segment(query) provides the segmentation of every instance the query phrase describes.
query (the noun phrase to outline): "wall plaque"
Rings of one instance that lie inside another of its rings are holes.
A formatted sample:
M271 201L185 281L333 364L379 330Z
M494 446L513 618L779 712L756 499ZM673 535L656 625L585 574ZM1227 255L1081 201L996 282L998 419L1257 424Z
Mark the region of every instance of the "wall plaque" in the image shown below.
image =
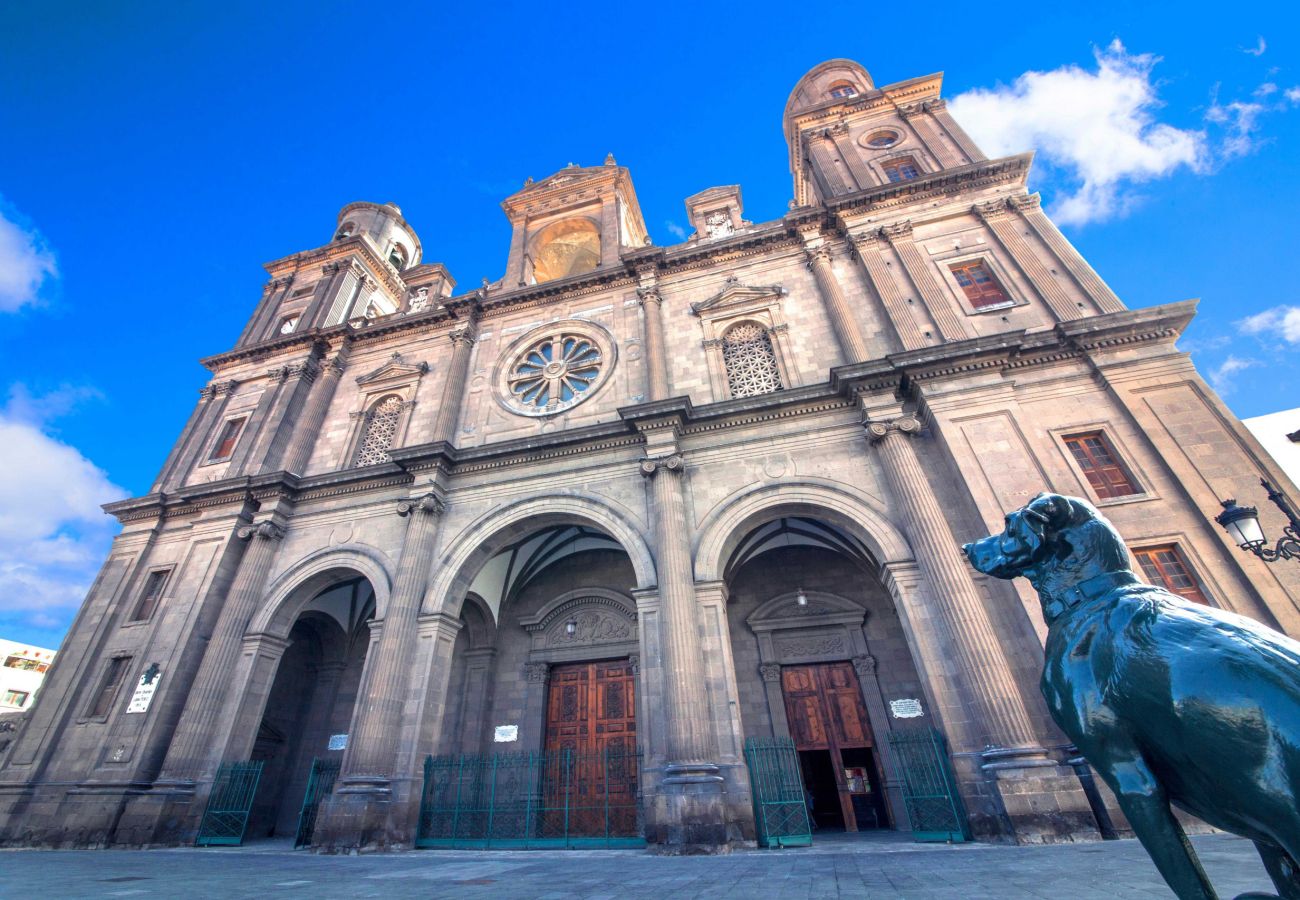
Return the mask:
M148 710L161 678L160 667L156 663L150 665L142 675L132 695L125 713L144 713Z
M494 734L494 742L513 742L518 740L518 725L500 725L495 727Z
M890 709L893 717L901 719L920 717L924 715L920 700L915 699L896 699L890 701Z
M348 734L335 734L330 736L328 742L327 749L331 751L344 750L347 748L348 738Z

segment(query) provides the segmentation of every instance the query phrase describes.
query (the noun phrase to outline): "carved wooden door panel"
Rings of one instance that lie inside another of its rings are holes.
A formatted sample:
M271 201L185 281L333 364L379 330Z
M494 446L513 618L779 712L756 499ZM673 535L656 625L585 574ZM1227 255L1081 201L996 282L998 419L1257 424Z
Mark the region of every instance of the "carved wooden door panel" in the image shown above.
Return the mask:
M634 833L638 770L636 757L635 674L628 659L601 662L559 665L551 668L547 710L546 747L548 763L548 805L555 805L558 799L557 791L565 791L569 833L601 834L608 825L613 834Z

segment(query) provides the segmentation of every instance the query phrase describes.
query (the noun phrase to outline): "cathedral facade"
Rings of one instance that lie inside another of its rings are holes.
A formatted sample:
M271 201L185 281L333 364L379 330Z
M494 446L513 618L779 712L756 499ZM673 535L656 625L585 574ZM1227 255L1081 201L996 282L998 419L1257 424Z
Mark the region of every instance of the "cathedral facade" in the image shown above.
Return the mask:
M713 187L686 199L691 237L667 248L649 242L629 172L612 158L529 183L502 204L513 229L502 278L462 292L393 204L350 203L323 245L268 263L270 280L234 348L203 361L213 374L149 494L108 505L123 525L34 707L0 744L0 841L8 845L143 846L287 835L324 850L626 841L669 852L715 852L817 828L920 830L937 795L954 837L1026 842L1091 839L1125 827L1113 801L1051 722L1037 686L1045 628L1032 590L975 573L958 550L1043 489L1089 498L1116 524L1134 551L1134 569L1177 592L1300 636L1300 578L1238 551L1210 519L1221 497L1250 495L1259 474L1290 484L1173 343L1194 315L1194 300L1131 311L1060 233L1025 187L1031 157L986 158L944 107L938 74L878 87L860 64L837 59L815 67L797 84L783 112L795 196L785 217L758 224L745 220L738 186Z

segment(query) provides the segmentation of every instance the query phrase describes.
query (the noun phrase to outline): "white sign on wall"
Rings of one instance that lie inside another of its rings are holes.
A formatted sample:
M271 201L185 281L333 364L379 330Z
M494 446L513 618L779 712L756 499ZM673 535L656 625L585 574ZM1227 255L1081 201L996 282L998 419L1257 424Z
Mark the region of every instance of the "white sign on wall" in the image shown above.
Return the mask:
M903 719L920 717L924 715L920 701L916 699L896 699L889 702L891 713L895 718Z
M335 734L330 736L328 742L327 749L331 751L344 750L347 748L348 734Z
M150 665L141 676L127 707L126 713L144 713L148 710L161 678L160 669L156 663Z
M494 734L494 742L513 742L518 740L518 725L500 725L495 727Z

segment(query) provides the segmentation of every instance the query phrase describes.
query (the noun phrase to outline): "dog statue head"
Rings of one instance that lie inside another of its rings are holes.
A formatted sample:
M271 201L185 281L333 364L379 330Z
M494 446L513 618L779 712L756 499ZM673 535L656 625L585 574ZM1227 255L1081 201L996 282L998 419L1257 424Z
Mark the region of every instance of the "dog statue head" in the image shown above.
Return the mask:
M1026 506L1006 515L1004 532L964 545L963 550L973 566L980 572L1007 580L1020 576L1026 577L1039 593L1049 622L1058 610L1054 600L1071 587L1101 574L1130 571L1129 556L1123 540L1111 524L1086 500L1042 492Z

